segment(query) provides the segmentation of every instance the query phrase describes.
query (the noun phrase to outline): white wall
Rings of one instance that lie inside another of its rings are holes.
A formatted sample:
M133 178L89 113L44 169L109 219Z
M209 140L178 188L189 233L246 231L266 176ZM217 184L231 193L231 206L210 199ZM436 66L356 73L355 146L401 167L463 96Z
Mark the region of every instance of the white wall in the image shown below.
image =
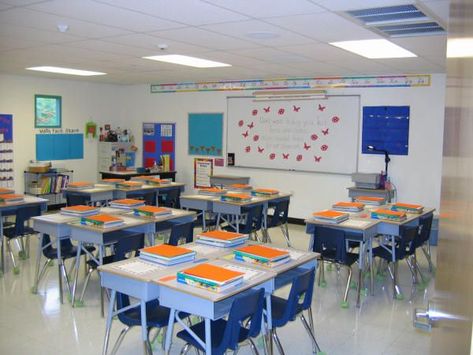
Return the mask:
M441 167L445 94L445 74L433 74L431 87L407 88L377 88L333 89L328 94L361 95L361 106L378 105L409 105L411 117L410 123L409 156L392 156L389 168L392 181L397 186L399 201L414 202L439 208L440 199ZM148 84L120 88L122 108L119 125L132 128L137 144L141 148L141 122L176 122L177 139L176 166L178 180L187 184L189 190L193 183L193 156L187 156L187 116L189 112L226 112L226 97L230 95L242 96L242 93L216 92L151 94ZM214 173L251 176L251 185L272 187L293 193L290 210L290 217L304 218L314 211L329 207L334 201L347 200L347 187L352 185L350 176L333 174L295 172L272 170L215 167ZM359 172L378 172L384 169L384 157L380 155L364 155L359 153ZM138 153L138 165L142 154Z
M117 118L120 112L119 102L117 98L119 87L114 85L97 84L80 81L59 80L34 77L0 75L0 114L13 114L14 165L15 173L15 190L20 193L24 190L23 181L23 171L27 168L29 160L35 160L35 134L40 132L34 128L34 94L41 94L57 95L62 97L62 128L78 128L80 133L84 133L85 123L90 120L94 121L101 125L105 123L113 123ZM97 177L97 140L87 139L84 142L84 159L53 161L53 166L64 167L74 170L74 180L82 180L95 181Z

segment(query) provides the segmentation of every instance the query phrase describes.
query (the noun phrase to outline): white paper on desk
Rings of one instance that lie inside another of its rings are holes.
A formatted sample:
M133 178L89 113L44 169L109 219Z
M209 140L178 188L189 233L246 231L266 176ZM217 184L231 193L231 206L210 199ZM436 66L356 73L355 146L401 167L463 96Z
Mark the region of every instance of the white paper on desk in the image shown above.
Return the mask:
M361 227L365 227L371 223L370 221L356 220L349 219L339 224L341 225L349 227L356 227L360 228Z
M81 217L77 217L68 215L63 215L59 213L54 213L56 214L46 215L42 215L42 216L37 219L58 223L69 223L69 222L78 220Z
M297 260L306 254L307 253L302 251L292 250L288 249L271 247L271 248L279 250L286 252L289 252L289 255L292 260Z
M134 274L139 275L144 274L155 271L161 270L165 267L163 266L146 262L140 260L136 260L136 261L131 262L113 266L114 268Z
M195 251L197 253L204 255L209 255L211 254L219 251L223 249L222 248L206 245L194 245L190 246L185 246L185 248Z
M223 267L237 272L241 272L244 273L244 281L248 281L262 274L264 272L252 269L242 266L231 264L227 264L222 266Z

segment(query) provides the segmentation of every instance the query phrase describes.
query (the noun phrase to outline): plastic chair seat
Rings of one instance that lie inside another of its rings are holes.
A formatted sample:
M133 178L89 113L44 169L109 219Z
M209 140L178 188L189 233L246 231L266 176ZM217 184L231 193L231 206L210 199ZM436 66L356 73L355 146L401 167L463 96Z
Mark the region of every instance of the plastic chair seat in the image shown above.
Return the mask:
M347 252L345 256L345 260L341 261L337 260L336 251L332 250L328 250L321 253L321 255L322 259L326 261L338 263L348 266L350 266L357 262L359 258L359 254L355 253Z
M17 234L17 232L15 228L10 228L4 229L4 236L9 239L11 239L23 236L24 235L30 235L39 233L37 232L32 228L28 226L25 226L22 233L21 234Z
M170 309L165 307L160 306L158 301L151 301L146 303L146 315L147 323L148 327L157 327L159 328L167 326L168 324ZM120 321L128 326L141 326L141 309L139 305L118 315ZM188 316L183 314L182 314L181 317Z
M66 240L61 240L61 258L64 259L75 258L77 254L77 247L72 244L69 239L64 239ZM43 249L43 255L48 259L57 259L58 257L57 249L51 245ZM49 235L43 235L43 246L50 243L50 239ZM91 246L85 246L86 250L91 253L95 251L95 247ZM83 251L81 251L81 255L84 255L86 253Z

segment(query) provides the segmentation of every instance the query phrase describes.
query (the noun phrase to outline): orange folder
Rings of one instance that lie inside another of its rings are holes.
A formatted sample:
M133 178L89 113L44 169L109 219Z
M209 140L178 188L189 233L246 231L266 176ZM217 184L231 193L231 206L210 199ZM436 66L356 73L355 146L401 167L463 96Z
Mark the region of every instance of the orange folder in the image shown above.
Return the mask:
M146 205L144 206L136 207L135 210L152 213L160 213L169 211L169 208L152 206L148 205Z
M402 203L398 202L393 205L395 206L402 207L410 209L419 209L424 207L422 205L414 204Z
M244 273L231 270L218 266L206 263L199 265L182 271L182 273L200 278L209 280L214 281L218 283L225 283L229 282L242 276Z
M406 216L406 214L405 212L395 211L387 209L377 209L374 211L373 212L377 214L381 214L391 216L398 217L402 218Z
M208 188L200 188L199 191L212 192L217 193L225 191L226 190L216 187L212 187Z
M215 231L211 231L200 233L199 236L203 236L209 238L220 240L230 241L231 240L240 238L244 235L240 233L239 233L217 230L213 230Z
M169 245L165 244L161 244L159 245L153 246L142 249L142 251L149 254L153 254L161 257L168 258L172 258L180 256L191 253L193 253L193 251L192 250L176 246Z
M254 190L254 191L258 193L269 194L278 194L279 192L280 191L276 189L262 188L258 188Z
M355 198L357 199L355 200L362 200L378 202L384 201L385 199L380 197L364 196L359 196Z
M70 182L68 185L68 187L80 187L93 186L93 183L84 181L79 181L75 182Z
M131 199L118 199L120 200L115 200L111 201L111 203L125 205L130 205L128 206L139 204L143 204L144 202L143 200Z
M334 204L334 207L339 207L356 208L363 209L365 205L365 204L358 202L336 202L338 203Z
M95 210L99 209L97 207L82 205L73 205L75 206L64 207L60 209L64 211L79 212L86 212Z
M10 194L14 192L14 190L6 188L0 188L0 194Z
M314 212L313 215L314 217L333 218L338 218L347 215L347 213L330 210L325 210L327 211Z
M231 188L240 189L248 189L252 188L252 186L248 184L234 184L230 185Z
M243 199L241 200L247 199L251 199L251 195L247 194L239 193L227 193L227 194L223 196L225 196L238 199Z
M102 179L103 182L115 183L124 182L125 180L126 179L114 178L109 178L105 179Z
M120 185L127 187L141 187L142 185L142 183L138 181L123 181L125 182L121 182Z
M236 251L238 251L249 254L261 257L270 260L276 259L280 259L281 257L289 255L289 252L268 247L260 245L249 245L251 246L240 247L242 248L237 248Z
M104 224L112 222L120 222L124 220L122 219L111 215L105 214L99 214L95 215L86 217L86 219L100 223L104 223Z

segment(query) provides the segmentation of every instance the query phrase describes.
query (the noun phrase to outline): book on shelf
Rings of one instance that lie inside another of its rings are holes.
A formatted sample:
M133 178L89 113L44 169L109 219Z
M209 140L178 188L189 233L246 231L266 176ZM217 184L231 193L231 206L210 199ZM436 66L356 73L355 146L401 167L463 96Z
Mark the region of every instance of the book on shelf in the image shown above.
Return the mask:
M198 243L210 245L220 247L231 247L243 244L246 242L249 236L246 234L244 234L219 230L214 230L200 233L196 235L196 242Z
M6 194L13 194L14 192L14 190L8 188L4 188L0 187L0 193L1 195Z
M109 228L119 226L123 224L124 224L124 220L121 218L114 216L106 214L97 214L95 215L89 216L85 216L81 217L81 221L80 223L84 225L89 225L98 227Z
M191 268L180 271L177 274L177 282L201 288L215 292L222 292L239 285L243 282L244 273L227 269L219 266L207 263L204 263Z
M208 188L202 188L198 189L198 194L202 195L217 196L225 194L228 192L226 189L223 189L218 187L212 187Z
M223 195L222 194L221 199L222 201L239 202L246 202L251 201L251 196L250 194L242 193L227 193Z
M76 182L70 182L68 185L68 189L72 189L77 190L93 188L94 186L95 185L91 182L83 181L78 181Z
M131 181L126 181L120 182L116 184L117 188L127 189L138 188L142 188L143 184L143 182L141 181L129 180Z
M279 190L266 188L257 188L252 191L252 195L255 196L271 196L279 194Z
M60 213L64 215L76 216L77 217L94 215L99 213L100 211L100 207L81 205L75 205L73 206L63 207L60 209Z
M248 184L232 184L228 187L232 190L238 190L247 191L252 190L252 186Z
M290 253L284 250L272 248L266 246L260 245L250 245L244 247L238 248L233 251L235 260L237 260L256 264L268 267L274 267L290 261Z
M127 199L112 200L110 203L110 207L126 209L131 209L137 207L146 205L144 200L132 199L125 198Z
M321 211L312 213L313 219L329 223L340 223L348 219L349 218L349 214L345 212L336 211L332 210L325 210Z
M388 209L377 209L371 212L371 218L376 219L384 220L397 221L402 221L406 219L406 213L402 211L395 211Z
M145 205L141 206L133 208L134 215L138 216L147 217L154 217L172 214L172 210L170 208Z
M410 213L414 213L419 214L423 212L424 206L416 204L412 204L404 203L396 202L398 203L394 203L391 207L392 210L397 211L402 211Z
M140 250L140 258L144 260L154 262L168 266L186 262L191 261L195 259L196 252L192 250L182 247L164 244L159 244L161 245L152 246L144 248Z
M163 186L170 185L172 184L172 180L170 179L150 178L148 179L146 179L146 183L150 185L157 186Z
M333 210L345 212L359 212L363 210L365 206L365 204L360 202L338 202L334 204L333 203L332 208Z
M363 203L367 205L373 205L377 206L382 205L386 203L386 199L382 197L366 196L357 196L354 201Z
M24 195L9 193L7 194L1 194L0 197L0 203L15 203L24 201Z

